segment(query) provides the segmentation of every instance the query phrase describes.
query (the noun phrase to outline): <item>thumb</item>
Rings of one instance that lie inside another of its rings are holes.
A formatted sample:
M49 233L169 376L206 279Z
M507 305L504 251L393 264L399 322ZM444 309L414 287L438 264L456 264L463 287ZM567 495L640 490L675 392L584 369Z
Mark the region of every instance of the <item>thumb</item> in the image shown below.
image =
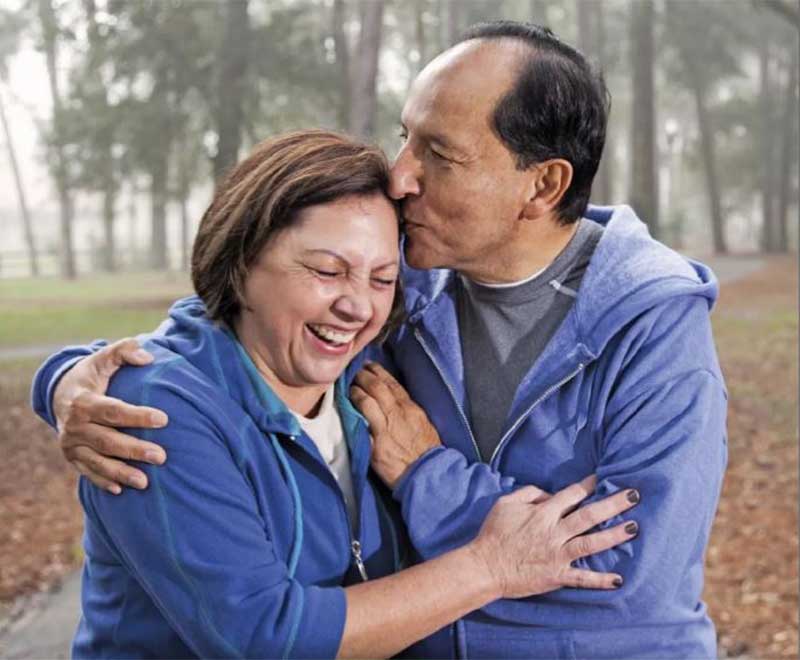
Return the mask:
M127 338L118 341L108 346L94 355L94 367L101 380L107 382L122 365L143 366L151 363L154 359L152 355L140 347L138 341L132 338Z

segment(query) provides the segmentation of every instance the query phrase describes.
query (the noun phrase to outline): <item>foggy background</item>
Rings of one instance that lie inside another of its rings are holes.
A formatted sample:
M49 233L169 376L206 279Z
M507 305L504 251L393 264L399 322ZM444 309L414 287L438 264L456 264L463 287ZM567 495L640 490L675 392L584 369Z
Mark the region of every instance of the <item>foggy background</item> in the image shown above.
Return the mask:
M379 142L391 156L397 149L398 114L414 74L468 25L481 20L506 18L544 23L603 68L613 98L608 142L593 193L594 203L631 203L658 238L693 255L796 250L798 221L797 3L778 0L402 0L261 0L218 2L199 0L4 0L0 9L0 100L5 118L0 136L0 278L56 274L67 277L99 271L184 268L197 223L213 191L213 180L262 138L291 128L316 126L341 129Z

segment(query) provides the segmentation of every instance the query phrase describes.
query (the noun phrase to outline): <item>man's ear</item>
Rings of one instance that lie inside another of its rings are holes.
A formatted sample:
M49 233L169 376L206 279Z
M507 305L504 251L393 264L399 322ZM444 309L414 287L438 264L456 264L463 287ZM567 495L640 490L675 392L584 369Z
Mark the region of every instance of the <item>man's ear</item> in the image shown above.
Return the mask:
M526 217L535 218L550 214L555 210L571 184L573 173L572 165L564 159L551 159L537 164L531 170L532 174L527 202L523 213Z

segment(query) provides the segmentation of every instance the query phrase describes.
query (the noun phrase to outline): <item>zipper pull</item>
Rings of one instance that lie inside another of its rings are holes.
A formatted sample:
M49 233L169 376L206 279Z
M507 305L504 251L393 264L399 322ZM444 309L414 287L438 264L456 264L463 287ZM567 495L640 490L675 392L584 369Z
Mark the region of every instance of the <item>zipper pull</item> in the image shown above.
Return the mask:
M356 566L363 581L369 580L364 563L361 556L361 546L359 541L354 539L351 544L351 549Z

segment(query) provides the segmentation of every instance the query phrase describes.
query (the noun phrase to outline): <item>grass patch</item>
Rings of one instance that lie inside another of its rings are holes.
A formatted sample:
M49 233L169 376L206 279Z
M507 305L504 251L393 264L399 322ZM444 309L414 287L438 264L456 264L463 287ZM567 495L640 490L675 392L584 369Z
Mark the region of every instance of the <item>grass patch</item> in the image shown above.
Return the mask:
M191 293L191 286L185 273L152 273L146 272L103 275L72 281L54 279L28 279L0 280L0 348L56 345L99 338L116 339L154 329L165 316L173 301Z

